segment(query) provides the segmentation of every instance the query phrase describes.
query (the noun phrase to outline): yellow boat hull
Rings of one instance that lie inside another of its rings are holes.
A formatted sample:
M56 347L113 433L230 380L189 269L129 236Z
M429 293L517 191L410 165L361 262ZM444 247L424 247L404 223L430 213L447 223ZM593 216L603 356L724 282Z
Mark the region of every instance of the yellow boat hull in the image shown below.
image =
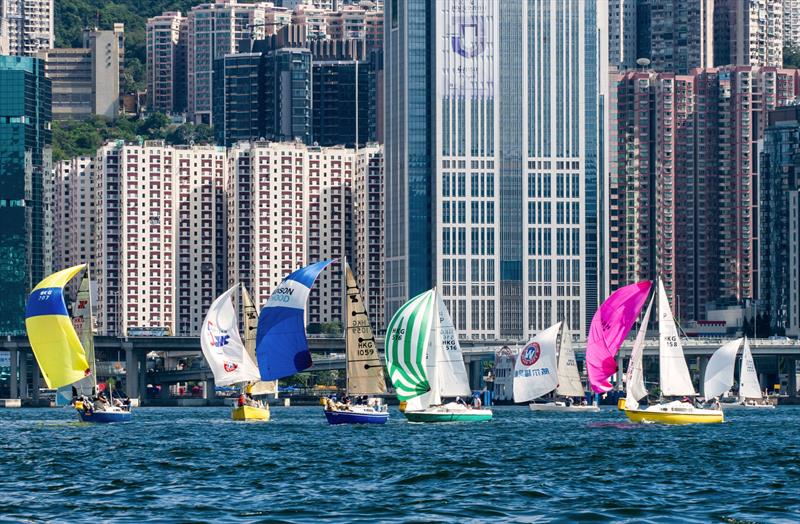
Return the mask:
M236 406L232 412L232 417L234 421L261 421L265 422L270 420L270 413L269 406L265 406L262 408L250 406Z
M654 423L679 425L690 424L720 423L724 422L724 417L722 412L702 413L686 413L660 412L648 410L637 410L625 409L625 414L631 422L643 423L647 422Z

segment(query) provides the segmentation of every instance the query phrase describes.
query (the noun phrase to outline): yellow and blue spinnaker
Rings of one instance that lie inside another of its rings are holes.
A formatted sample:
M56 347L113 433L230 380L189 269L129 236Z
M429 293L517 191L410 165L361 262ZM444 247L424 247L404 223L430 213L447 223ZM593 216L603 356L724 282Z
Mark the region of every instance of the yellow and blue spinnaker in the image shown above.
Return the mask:
M55 273L45 278L32 290L27 302L25 323L29 340L43 376L49 388L54 389L71 384L83 378L91 373L86 354L70 318L64 296L64 286L79 273L87 267L85 263Z

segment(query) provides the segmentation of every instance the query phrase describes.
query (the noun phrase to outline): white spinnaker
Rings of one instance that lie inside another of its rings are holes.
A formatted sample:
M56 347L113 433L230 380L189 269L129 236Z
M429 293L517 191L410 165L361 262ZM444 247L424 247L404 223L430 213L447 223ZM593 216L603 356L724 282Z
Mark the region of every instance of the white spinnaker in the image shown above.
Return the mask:
M660 384L662 396L696 396L697 394L692 383L675 322L662 280L659 280L659 300L658 304L659 314L659 331L660 339L659 348Z
M91 374L73 384L79 395L92 395L97 384L96 369L96 361L93 336L94 338L92 310L91 284L88 269L80 284L74 305L74 312L72 321L86 354L87 360L90 366Z
M706 399L711 399L722 395L731 389L734 383L734 371L738 350L742 342L742 338L727 342L715 351L707 363L704 379L704 387L703 391Z
M562 324L562 331L560 337L560 341L558 355L558 368L557 372L558 380L558 385L556 389L556 395L572 397L581 397L585 395L585 391L580 376L574 351L572 347L571 337L565 324Z
M260 373L258 367L246 350L240 336L238 328L238 319L232 297L238 286L232 287L215 300L212 304L201 328L200 336L203 353L214 375L216 385L225 386L243 382L260 380Z
M513 382L513 396L515 402L527 402L540 397L554 390L558 386L557 360L556 356L559 334L562 324L559 322L536 335L519 353L515 362Z
M650 300L635 340L632 350L631 358L626 376L626 407L632 409L642 398L646 397L648 393L644 382L643 355L646 334L652 307L655 297L655 293Z
M247 353L257 366L256 346L258 319L259 315L258 310L253 302L251 297L245 286L242 285L243 322L244 334L244 345ZM251 384L250 390L250 394L254 396L272 394L277 394L278 388L278 380L264 381L260 380Z
M761 399L762 395L753 357L749 345L749 341L745 338L740 374L739 397L744 399L745 398Z
M436 349L436 380L440 397L470 396L471 392L469 381L460 346L453 321L440 294L436 292L438 314L435 319L434 329L438 329L439 335L431 338L441 345Z

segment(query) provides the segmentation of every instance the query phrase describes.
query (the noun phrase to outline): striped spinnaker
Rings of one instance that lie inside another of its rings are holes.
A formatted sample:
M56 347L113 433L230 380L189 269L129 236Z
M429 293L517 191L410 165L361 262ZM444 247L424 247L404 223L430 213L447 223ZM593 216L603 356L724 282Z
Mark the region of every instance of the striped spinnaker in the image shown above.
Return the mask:
M427 372L427 356L436 297L435 290L430 290L415 297L403 305L395 314L387 326L386 355L388 372L396 391L399 400L406 401L428 392L430 388Z

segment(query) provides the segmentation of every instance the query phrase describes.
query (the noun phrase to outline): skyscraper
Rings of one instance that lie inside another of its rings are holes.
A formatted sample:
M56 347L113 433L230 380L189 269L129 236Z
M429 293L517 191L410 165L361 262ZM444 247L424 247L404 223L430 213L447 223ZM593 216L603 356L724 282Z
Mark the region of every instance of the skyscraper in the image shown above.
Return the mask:
M387 244L386 263L387 315L392 315L401 302L435 284L443 296L462 337L520 339L563 319L574 333L585 333L588 319L596 310L598 285L597 220L599 131L597 6L594 1L545 3L521 0L509 2L451 0L435 1L390 2L386 9L386 188Z
M37 52L54 47L53 0L1 0L0 5L0 55L36 56Z
M4 254L0 263L0 280L3 284L3 292L0 296L0 334L24 334L25 297L52 267L52 250L45 237L48 232L46 207L51 177L51 85L45 74L44 61L37 58L10 56L0 56L0 225L0 249Z
M714 7L714 65L742 65L783 67L784 28L784 15L782 2L777 0L717 0Z
M650 48L653 70L660 72L673 72L679 74L687 74L691 69L701 67L710 67L714 65L714 0L653 0L649 2L650 16Z
M185 17L179 12L166 12L161 15L148 19L146 31L147 65L147 102L148 110L161 112L167 114L185 111L186 101L186 26L187 22Z

